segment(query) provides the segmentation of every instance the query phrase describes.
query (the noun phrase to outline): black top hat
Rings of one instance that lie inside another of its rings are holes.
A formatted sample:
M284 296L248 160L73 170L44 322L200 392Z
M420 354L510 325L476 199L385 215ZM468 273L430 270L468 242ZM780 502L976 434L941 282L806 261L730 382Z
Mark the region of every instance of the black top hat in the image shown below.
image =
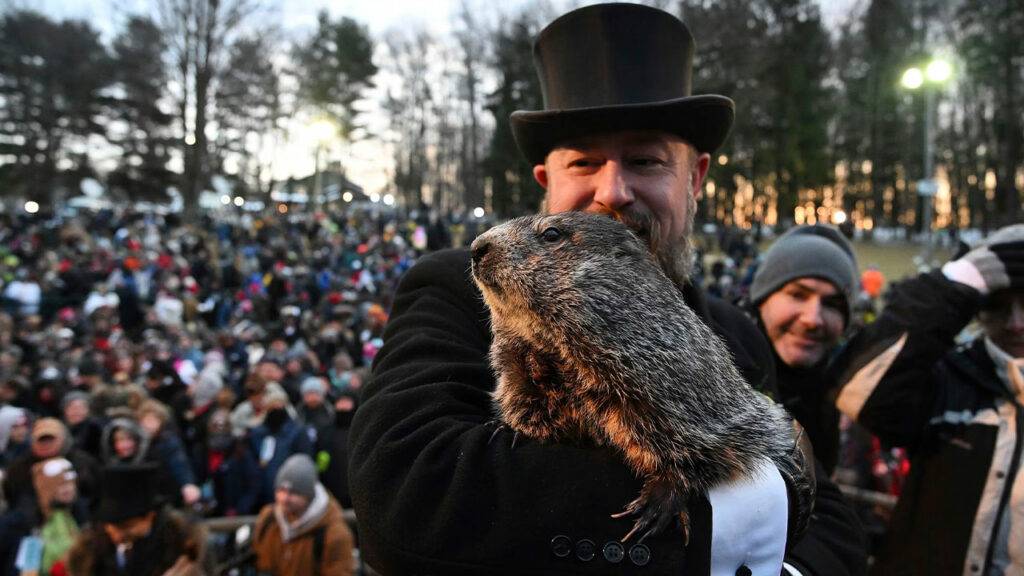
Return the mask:
M150 463L145 464L119 465L108 466L102 470L102 483L100 487L100 498L96 516L97 520L106 523L118 523L128 519L143 516L161 505L161 501L157 494L157 465Z
M612 131L654 129L676 134L703 152L712 152L726 139L733 120L734 104L729 98L718 95L691 96L691 77L694 43L689 30L679 19L664 11L640 5L612 3L589 6L572 11L558 18L541 31L534 46L534 58L543 93L544 111L516 111L511 116L511 127L520 150L532 164L540 164L556 145L572 138Z

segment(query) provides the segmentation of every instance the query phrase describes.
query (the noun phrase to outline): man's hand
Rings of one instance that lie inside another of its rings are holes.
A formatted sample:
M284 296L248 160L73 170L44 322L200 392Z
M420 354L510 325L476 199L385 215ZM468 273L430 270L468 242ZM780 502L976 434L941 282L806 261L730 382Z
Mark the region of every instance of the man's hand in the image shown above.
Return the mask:
M973 249L958 259L945 264L942 269L943 274L951 280L968 285L976 289L984 296L1001 289L1024 287L1024 240L990 245L983 245Z
M712 574L740 574L743 566L748 569L747 574L773 574L781 569L786 546L789 510L787 489L784 479L774 464L765 459L758 462L755 472L751 478L744 478L712 488L707 494L712 508L712 541L711 554Z

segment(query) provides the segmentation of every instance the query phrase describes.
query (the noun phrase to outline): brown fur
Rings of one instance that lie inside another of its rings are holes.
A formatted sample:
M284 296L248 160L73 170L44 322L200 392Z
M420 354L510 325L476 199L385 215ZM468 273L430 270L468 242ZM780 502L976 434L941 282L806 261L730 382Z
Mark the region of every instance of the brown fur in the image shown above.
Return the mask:
M724 342L686 305L678 288L667 278L646 245L624 225L605 217L574 212L515 219L480 236L473 244L473 275L491 311L493 338L490 358L498 377L494 403L502 421L517 432L540 441L588 441L619 448L626 461L645 482L640 495L622 514L639 517L625 539L657 533L676 517L687 531L686 501L718 484L750 475L758 458L769 458L794 488L796 526L802 529L809 514L813 490L787 414L766 397L752 390L739 374Z

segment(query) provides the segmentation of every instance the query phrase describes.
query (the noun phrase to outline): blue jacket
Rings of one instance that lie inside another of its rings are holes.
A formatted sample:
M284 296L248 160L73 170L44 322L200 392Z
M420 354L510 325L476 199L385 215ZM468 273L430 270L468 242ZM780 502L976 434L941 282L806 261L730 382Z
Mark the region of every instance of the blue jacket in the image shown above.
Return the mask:
M264 424L253 429L250 437L251 447L262 470L260 487L257 508L273 501L274 497L274 482L278 471L288 457L298 453L303 453L313 457L313 445L306 426L300 424L289 418L275 434ZM264 443L273 438L274 449L264 448Z

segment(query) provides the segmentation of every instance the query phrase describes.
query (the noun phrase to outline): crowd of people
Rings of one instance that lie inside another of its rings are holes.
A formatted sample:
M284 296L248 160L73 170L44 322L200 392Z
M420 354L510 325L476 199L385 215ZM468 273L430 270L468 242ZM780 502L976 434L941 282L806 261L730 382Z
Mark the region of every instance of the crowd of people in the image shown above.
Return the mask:
M352 506L347 483L347 437L361 387L378 348L398 279L422 254L472 240L463 227L446 220L361 207L319 215L319 219L245 216L206 217L202 226L187 226L172 216L137 214L130 210L48 218L8 217L0 232L0 277L3 281L0 321L0 464L5 512L0 519L0 559L8 568L18 564L26 536L42 533L43 567L52 571L85 527L102 518L103 486L123 486L122 481L101 479L119 465L148 465L153 501L186 512L175 521L182 526L208 517L268 515L286 461L300 454L308 457L311 474L300 483L308 505L322 488L337 510ZM698 254L693 279L711 293L746 308L753 316L767 296L764 279L787 257L790 234L783 236L775 250L762 255L749 231L730 229L704 238L706 255ZM838 442L840 415L833 409L811 436L831 435L824 446L814 446L828 473L848 484L897 494L908 471L905 455L842 417L843 442ZM862 328L876 316L881 283L871 267L860 277L842 271L844 320ZM786 390L789 411L806 412L799 394ZM877 508L863 510L862 519L882 533ZM828 237L852 257L848 241L832 229ZM823 260L806 262L809 269L839 261L829 252ZM352 535L341 539L351 557ZM792 269L778 281L795 279ZM774 282L771 294L787 284Z
M25 538L42 530L45 572L74 540L68 535L99 519L106 488L119 483L102 481L105 470L120 467L151 467L153 497L193 518L254 515L274 500L279 473L289 458L302 453L315 463L316 478L342 506L350 505L346 480L346 435L385 324L396 279L426 250L449 244L467 228L422 211L403 218L368 204L310 218L229 214L189 226L178 218L123 210L59 217L0 216L0 468L3 474L3 515L0 519L0 561L7 570L24 560ZM62 530L49 531L56 496ZM71 477L74 491L63 492L54 486Z

